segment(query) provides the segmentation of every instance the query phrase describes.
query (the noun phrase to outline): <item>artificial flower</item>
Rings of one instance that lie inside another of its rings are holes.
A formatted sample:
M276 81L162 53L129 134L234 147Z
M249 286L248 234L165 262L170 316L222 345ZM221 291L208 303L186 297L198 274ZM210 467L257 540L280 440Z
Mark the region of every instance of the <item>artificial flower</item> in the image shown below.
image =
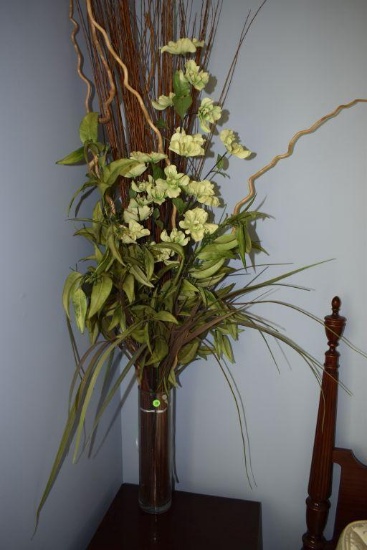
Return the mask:
M191 236L192 239L197 242L203 239L205 233L212 233L218 228L217 224L207 223L208 213L203 209L199 207L195 208L184 213L184 220L179 221L179 226L184 229L186 234Z
M246 149L236 141L236 137L234 132L229 129L225 129L220 132L220 138L227 150L230 154L242 159L246 159L251 155L251 151Z
M146 153L135 151L130 154L130 158L134 160L136 160L140 163L146 163L150 162L155 164L168 157L165 154L156 152Z
M152 103L153 107L157 110L163 110L167 108L168 107L173 105L173 99L176 95L172 92L170 92L168 96L164 95L159 96L158 100L153 100Z
M187 194L195 197L195 198L199 203L204 204L208 206L215 207L219 206L219 199L215 196L215 192L214 185L208 180L204 180L199 182L191 180L186 190Z
M123 218L125 223L129 223L131 221L144 221L150 216L152 212L152 208L147 205L143 199L131 198L128 207L124 210L123 214Z
M166 45L161 48L161 53L166 52L176 55L184 55L188 53L195 53L197 48L204 46L204 41L200 41L195 38L191 39L187 38L182 38L177 41L169 41L167 46Z
M167 230L163 230L160 237L163 242L171 242L179 244L182 246L186 246L189 240L189 238L185 236L184 232L181 231L176 228L174 228L168 236Z
M194 60L188 60L185 64L185 77L187 80L195 89L200 91L204 89L209 80L209 73L201 70Z
M210 132L210 124L214 123L220 119L222 114L222 110L219 105L215 105L213 100L209 98L203 98L199 107L198 112L198 116L199 122L201 129L205 132Z
M181 188L187 186L190 180L188 176L182 173L177 173L177 169L175 165L170 165L163 169L166 177L165 179L161 178L157 179L157 184L160 188L165 190L165 196L172 198L177 198L181 193Z
M134 220L132 218L128 223L128 228L121 225L122 232L121 241L126 244L131 244L135 243L137 239L150 235L150 231Z
M205 152L203 147L204 143L204 140L201 134L187 135L184 129L177 128L175 133L171 137L169 149L174 152L182 156L189 157L199 156L204 155Z

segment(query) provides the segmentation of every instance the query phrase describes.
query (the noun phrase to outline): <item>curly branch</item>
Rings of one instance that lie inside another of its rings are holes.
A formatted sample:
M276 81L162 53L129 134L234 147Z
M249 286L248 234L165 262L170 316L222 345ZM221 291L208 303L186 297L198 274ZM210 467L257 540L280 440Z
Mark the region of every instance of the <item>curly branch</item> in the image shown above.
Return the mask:
M160 153L164 153L163 144L163 140L160 132L151 119L140 94L133 88L129 85L129 74L126 66L117 54L112 46L110 41L106 32L97 22L94 17L92 9L92 0L87 0L87 10L89 19L93 28L98 30L102 35L107 48L113 57L123 70L124 78L123 83L126 89L132 93L137 98L139 105L148 124L155 133L158 140L158 150Z
M112 72L107 61L105 57L97 35L95 26L92 24L92 39L100 58L106 72L110 88L109 95L107 99L103 103L103 109L105 116L99 118L99 122L102 124L109 122L111 117L109 111L109 107L116 95L116 88Z
M82 70L83 61L83 57L76 39L76 36L80 28L78 22L74 18L74 4L73 0L70 0L69 9L69 18L74 26L74 28L71 34L71 40L73 44L75 51L77 55L77 72L79 76L85 83L87 87L87 91L85 101L85 108L87 113L91 111L90 104L92 93L92 86L90 81L84 74Z
M315 131L326 122L337 115L343 110L362 102L366 103L367 99L358 98L346 104L341 104L333 111L319 119L311 126L307 129L297 132L292 138L289 143L287 152L274 157L272 161L257 172L248 179L248 184L249 192L247 196L236 204L233 213L238 214L243 206L255 196L255 189L254 184L256 180L276 165L279 161L292 155L296 142L304 135L309 134Z

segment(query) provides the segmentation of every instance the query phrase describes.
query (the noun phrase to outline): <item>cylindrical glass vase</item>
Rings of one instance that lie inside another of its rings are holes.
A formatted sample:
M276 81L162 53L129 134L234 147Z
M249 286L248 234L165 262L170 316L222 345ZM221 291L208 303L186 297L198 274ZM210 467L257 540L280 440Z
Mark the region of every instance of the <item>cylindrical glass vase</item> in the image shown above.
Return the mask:
M173 419L172 392L152 392L144 391L139 388L139 504L142 510L149 513L156 514L162 513L168 510L171 504L172 496L172 490L173 438Z

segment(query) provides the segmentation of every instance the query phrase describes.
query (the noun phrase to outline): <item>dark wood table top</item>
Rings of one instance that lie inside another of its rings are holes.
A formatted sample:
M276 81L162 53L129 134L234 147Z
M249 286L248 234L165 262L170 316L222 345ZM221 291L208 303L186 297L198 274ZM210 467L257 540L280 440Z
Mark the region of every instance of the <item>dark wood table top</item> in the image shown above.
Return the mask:
M148 514L140 510L138 503L138 486L129 484L123 484L111 505L89 545L87 550L223 550L262 550L261 513L261 504L257 502L198 494L174 490L172 504L169 511L159 515Z

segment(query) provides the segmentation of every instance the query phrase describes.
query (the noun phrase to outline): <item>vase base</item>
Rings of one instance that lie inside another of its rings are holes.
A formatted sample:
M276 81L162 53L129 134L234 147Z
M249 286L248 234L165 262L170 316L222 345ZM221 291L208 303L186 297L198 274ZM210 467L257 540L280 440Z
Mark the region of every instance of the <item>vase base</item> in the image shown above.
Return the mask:
M142 511L146 513L153 514L160 514L164 513L170 509L172 501L170 500L167 502L163 504L158 506L154 505L147 505L142 502L139 499L139 505Z

